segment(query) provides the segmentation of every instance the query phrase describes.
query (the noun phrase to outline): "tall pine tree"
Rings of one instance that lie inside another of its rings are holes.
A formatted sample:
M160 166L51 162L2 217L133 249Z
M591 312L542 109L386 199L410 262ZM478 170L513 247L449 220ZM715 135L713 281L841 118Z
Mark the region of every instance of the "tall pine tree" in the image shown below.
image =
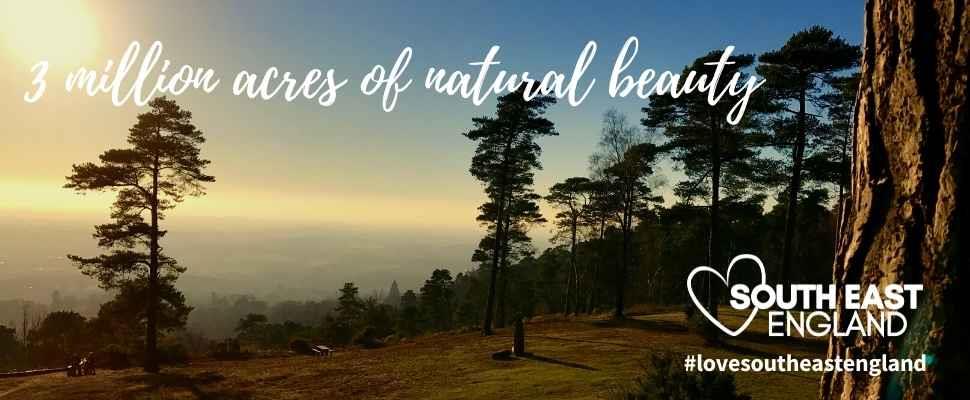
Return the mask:
M824 93L825 81L835 73L857 66L860 58L859 47L851 45L828 29L818 26L814 26L795 34L779 49L760 55L757 72L767 80L763 90L781 106L782 114L776 122L776 143L781 151L790 155L790 179L787 190L785 224L779 278L781 283L788 280L791 267L799 196L803 187L805 160L817 148L815 138L824 126L816 115L810 112L809 105L819 104L819 96Z
M572 311L579 312L579 274L577 264L577 249L579 228L586 222L591 196L591 182L589 178L583 177L572 177L555 184L550 188L545 200L558 210L555 222L556 229L553 241L565 242L569 243L570 261L567 276L564 310L567 315Z
M107 289L143 290L146 301L144 313L146 334L144 369L148 372L159 372L157 345L161 301L182 298L172 293L175 278L185 269L163 253L160 241L166 232L159 227L165 213L186 197L204 195L203 183L214 182L214 177L204 173L209 161L200 157L200 147L205 141L202 132L191 122L192 114L164 96L151 100L149 111L138 116L138 122L128 131L128 148L108 150L101 154L99 163L75 164L65 187L80 191L116 191L117 195L111 214L113 222L96 226L94 236L107 253L93 258L69 256L79 267L83 273L99 280L101 286ZM168 304L166 308L179 309L179 304Z
M511 206L520 207L522 200L534 202L532 188L534 170L541 168L539 157L541 150L536 141L538 137L559 135L552 122L543 116L547 108L556 102L551 96L537 96L526 99L524 88L498 98L495 117L482 117L473 119L474 128L463 135L478 143L469 172L484 185L486 194L494 209L493 213L482 212L492 220L486 224L494 226L495 234L493 246L489 288L482 330L483 335L491 335L494 316L498 273L501 266L502 254L508 242L507 230L512 222Z
M733 104L723 101L710 106L706 93L696 92L680 95L677 99L669 95L652 95L649 99L649 105L641 110L646 114L641 123L649 129L660 129L667 139L664 148L675 162L682 166L687 179L678 185L675 192L682 198L706 197L709 214L707 261L708 265L717 268L723 264L721 252L721 203L723 192L741 193L752 183L760 181L755 171L763 170L767 161L759 157L758 146L764 145L764 135L759 134L760 123L758 111L765 106L756 94L752 106L736 125L727 123L726 118ZM723 50L717 50L697 59L683 70L685 76L690 70L713 75L716 67L707 63L717 62L723 56ZM754 55L732 55L721 73L728 76L738 73L742 74L741 82L747 80L742 71L754 63ZM709 276L702 290L707 308L712 315L717 316L717 284L712 285Z

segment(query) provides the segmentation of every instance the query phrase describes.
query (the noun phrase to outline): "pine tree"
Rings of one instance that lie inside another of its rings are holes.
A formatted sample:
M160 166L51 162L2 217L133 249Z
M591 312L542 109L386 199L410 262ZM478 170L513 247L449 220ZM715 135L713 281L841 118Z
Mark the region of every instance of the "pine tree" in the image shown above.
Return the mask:
M187 196L198 196L204 194L204 183L214 182L214 178L204 173L209 161L200 157L200 147L205 141L203 135L191 121L192 114L178 106L175 101L160 97L149 102L150 110L138 116L138 121L129 131L128 148L107 150L100 157L100 163L75 164L65 187L80 191L117 191L117 197L111 213L113 222L96 226L94 236L108 253L92 258L69 256L86 275L96 278L104 289L143 288L145 297L146 353L144 369L148 372L158 372L157 341L161 303L164 299L161 294L174 290L174 281L185 269L172 258L163 254L160 241L166 232L159 227L166 213ZM149 222L144 221L146 212L149 216ZM171 304L176 310L179 305Z
M736 126L725 121L733 105L725 101L710 106L706 93L695 92L682 95L676 98L668 95L652 95L649 99L649 105L641 110L646 114L641 123L649 129L661 129L667 140L663 149L670 153L672 160L682 166L687 179L676 187L675 191L683 200L698 197L706 198L709 212L709 233L707 251L708 265L714 268L723 265L720 210L723 192L741 193L753 182L760 181L756 171L771 169L762 167L768 162L759 157L758 147L764 144L763 135L759 135L760 121L757 111L765 106L758 103L762 100L756 96L751 107ZM742 81L746 80L743 71L754 63L754 55L732 55L721 73L725 75L742 74ZM684 75L691 71L713 74L715 66L707 64L722 59L723 50L717 50L695 60L692 64L684 68ZM702 291L705 295L707 308L712 315L717 316L717 284L712 284L708 275Z
M400 302L401 293L400 292L396 280L394 280L389 288L388 293L384 299L384 304L392 305L392 306L396 307Z
M804 184L804 160L810 156L816 146L813 139L824 126L816 115L810 114L809 105L817 102L826 82L833 74L857 66L859 58L859 47L851 45L826 28L813 26L792 36L780 49L764 53L760 57L757 72L767 80L763 90L782 107L782 116L776 120L776 139L780 150L791 155L790 174L786 204L785 228L779 282L787 282L792 262L793 247L797 216L798 199Z
M581 177L572 177L553 185L544 199L555 208L561 210L557 213L555 223L557 229L552 241L565 241L569 244L570 262L566 285L564 308L567 315L572 311L579 313L579 274L577 264L577 254L578 232L582 224L587 220L586 216L588 211L591 197L591 187L589 178Z
M827 134L821 138L823 148L805 162L810 165L805 169L811 171L822 171L816 173L816 179L830 182L838 186L838 204L840 211L845 201L848 179L851 172L852 131L853 127L852 119L860 76L857 72L847 76L836 76L828 80L831 91L820 96L820 101L826 111L829 120ZM813 169L812 164L822 164Z
M505 326L507 314L507 292L509 284L510 267L524 257L532 255L535 251L528 233L530 227L546 222L545 218L540 214L538 203L539 196L529 190L517 190L515 194L506 205L502 231L504 232L505 242L498 254L497 260L498 270L498 286L496 296L496 315L494 321L496 327L501 328ZM487 234L480 242L472 257L472 261L480 263L485 269L490 269L493 256L495 252L497 225L493 224L497 217L498 206L489 201L479 207L480 213L477 220L486 226Z
M510 207L521 205L521 200L527 200L532 196L533 171L540 168L539 155L541 150L535 140L540 137L557 135L553 123L542 116L547 107L556 102L551 96L537 96L525 100L524 89L499 97L494 117L473 118L474 128L463 135L478 143L469 172L484 185L486 194L494 209L489 223L495 230L490 281L482 330L482 335L491 335L494 317L499 270L503 259L502 252L508 242L507 230L513 222Z
M419 329L418 325L420 317L420 313L417 296L413 290L407 290L402 294L399 306L400 311L397 330L400 335L407 337L413 336L419 334Z
M348 282L339 290L340 294L338 298L338 304L335 310L338 314L338 320L345 323L352 325L358 324L362 319L364 306L362 301L359 296L359 290L352 282Z
M446 330L452 327L454 308L454 303L453 280L449 270L445 269L435 269L430 278L425 283L420 290L419 304L421 309L425 316L429 328L436 330Z

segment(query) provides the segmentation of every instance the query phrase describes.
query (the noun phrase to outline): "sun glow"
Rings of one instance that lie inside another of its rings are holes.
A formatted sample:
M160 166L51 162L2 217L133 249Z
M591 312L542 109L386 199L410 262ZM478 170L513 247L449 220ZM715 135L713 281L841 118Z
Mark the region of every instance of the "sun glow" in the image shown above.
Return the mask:
M29 1L0 1L0 35L2 35L4 57L14 62L30 64L43 60L59 65L72 66L91 60L97 50L99 38L97 22L85 3L77 0L33 0Z

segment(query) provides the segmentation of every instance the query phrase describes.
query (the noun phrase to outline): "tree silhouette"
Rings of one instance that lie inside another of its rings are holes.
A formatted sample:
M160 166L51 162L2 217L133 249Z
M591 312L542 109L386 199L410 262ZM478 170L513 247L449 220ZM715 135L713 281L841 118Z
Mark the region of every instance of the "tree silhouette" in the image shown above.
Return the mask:
M494 212L483 211L482 215L489 215L492 219L489 224L494 226L495 236L493 247L491 275L482 330L483 335L491 335L495 308L497 280L502 258L502 252L508 241L506 231L513 221L510 208L520 205L522 199L528 200L532 195L533 171L542 167L538 159L541 150L535 140L540 137L557 135L553 123L542 116L547 108L556 101L551 96L536 96L526 101L523 88L515 92L499 97L495 117L481 117L473 119L474 128L463 135L478 143L469 172L483 184Z
M721 222L720 210L723 191L742 193L753 182L759 180L758 171L771 170L763 166L769 162L759 157L758 146L764 145L764 135L759 135L760 121L756 116L759 108L764 108L759 102L760 98L753 99L753 106L735 126L724 122L732 105L726 102L710 105L705 93L695 92L675 97L667 95L652 95L649 99L649 105L641 110L646 114L641 123L649 129L660 129L668 139L663 148L672 154L672 159L683 166L687 179L679 184L675 191L682 198L690 199L702 193L708 200L709 221L708 254L707 264L715 269L722 265L720 228ZM722 56L724 50L717 50L697 59L690 65L684 68L684 73L695 71L713 74L716 67L707 63L717 62ZM754 63L754 55L732 55L721 73L728 75L739 73ZM707 308L712 315L717 316L717 285L711 283L711 277L707 276L702 291L705 295ZM742 75L742 81L748 79Z
M758 73L766 79L765 92L780 104L785 115L776 121L777 142L781 150L791 153L790 178L788 189L782 255L779 273L780 282L787 282L793 254L793 242L796 226L798 197L803 185L803 171L806 152L815 145L810 139L810 133L817 132L822 125L816 116L809 113L809 103L817 103L825 82L832 74L857 66L860 54L858 46L851 45L824 27L814 26L794 34L780 49L763 53L759 58Z
M338 314L339 320L352 325L357 324L362 318L364 310L364 305L362 301L359 297L359 289L351 282L347 282L339 291L338 304L335 310Z
M148 112L138 115L136 124L129 129L128 148L106 150L100 157L100 163L75 164L65 187L79 191L98 191L113 190L117 192L111 215L113 222L96 226L94 235L100 246L110 252L91 258L69 256L79 267L84 274L95 277L103 288L112 289L144 281L146 303L146 354L144 368L147 372L158 372L157 342L159 314L162 286L173 282L184 269L173 259L164 255L159 242L166 232L160 229L160 221L164 219L164 212L174 207L186 197L204 195L203 183L214 182L214 178L203 172L210 161L200 158L200 147L205 141L203 135L191 121L192 114L178 106L175 101L161 97L151 100ZM149 213L149 222L145 222L144 213Z
M399 317L397 327L397 332L401 335L407 337L413 336L419 333L419 329L418 325L420 317L420 311L418 305L418 298L413 290L407 290L402 294L399 306Z
M817 179L832 182L838 187L838 205L840 210L844 202L848 185L848 179L851 172L851 153L853 144L852 137L854 107L860 78L858 72L848 76L837 76L829 79L828 83L832 90L820 96L819 100L823 104L829 119L828 130L827 134L822 137L822 149L807 160L807 164L822 164L822 167L806 167L810 171L819 171Z
M420 307L426 319L429 328L436 330L446 330L451 328L453 320L454 304L453 280L449 270L445 269L435 269L430 278L426 280L420 291L419 301Z
M75 311L56 311L47 315L36 328L29 332L31 346L35 361L39 361L44 364L53 365L69 361L73 357L92 349L91 342L85 339L88 335L88 327L86 319Z
M600 302L600 274L606 270L606 261L611 252L608 247L607 233L615 219L615 210L619 209L619 199L612 195L612 185L601 173L598 178L592 179L588 185L590 200L584 218L584 225L589 226L591 231L588 239L592 241L592 252L595 256L588 273L591 279L588 280L586 308L590 313Z
M396 280L394 280L389 288L388 293L383 300L383 303L390 305L393 307L397 307L400 302L401 294Z
M504 243L497 256L498 274L498 286L496 296L496 315L494 321L496 327L501 328L505 326L507 313L507 293L509 282L509 267L521 259L534 253L531 239L527 234L531 226L547 222L540 213L537 201L540 197L529 189L515 189L515 195L510 197L505 207L505 216L501 223L504 236ZM480 242L472 257L472 261L480 263L484 268L489 269L495 252L497 226L492 222L497 220L498 207L490 200L479 207L480 213L476 219L487 227L487 234Z
M572 177L553 185L544 199L554 207L560 210L556 217L556 230L553 241L562 241L565 236L570 248L570 262L566 285L565 304L565 313L568 314L572 311L579 312L579 276L577 264L577 236L580 225L587 220L586 214L589 210L589 206L591 195L591 182L589 178L581 177Z
M604 124L599 145L600 151L591 156L591 164L595 174L606 183L607 189L604 193L611 199L604 202L614 205L613 216L619 223L622 236L621 260L617 265L615 280L615 304L614 317L620 319L624 318L624 291L631 262L632 240L635 224L646 211L651 203L662 201L660 197L653 195L652 190L653 183L647 180L653 173L653 166L661 149L656 145L649 142L647 137L635 126L629 123L624 115L615 110L609 110L604 115Z

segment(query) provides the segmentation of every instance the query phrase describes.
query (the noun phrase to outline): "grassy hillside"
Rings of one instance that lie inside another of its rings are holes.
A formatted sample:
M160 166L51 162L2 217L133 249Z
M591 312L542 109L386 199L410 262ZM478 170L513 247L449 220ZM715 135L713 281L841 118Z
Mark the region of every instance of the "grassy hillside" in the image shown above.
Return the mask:
M254 359L247 361L196 361L187 366L167 368L158 376L143 374L139 370L99 371L97 376L67 378L61 374L0 381L0 399L209 399L271 399L340 398L441 399L470 398L514 400L543 398L574 399L606 397L644 372L644 359L654 351L702 353L710 357L767 357L788 353L798 356L822 356L825 344L821 341L777 341L764 336L764 321L758 321L741 337L718 347L707 346L701 338L686 331L681 312L644 312L620 324L596 316L568 320L539 318L527 324L527 348L535 357L510 361L495 361L489 355L511 346L511 331L501 329L496 336L484 338L475 332L436 334L375 350L349 349L336 353L330 360L298 356ZM814 374L740 373L736 377L739 389L758 399L815 399L819 377ZM729 326L742 317L723 310Z

